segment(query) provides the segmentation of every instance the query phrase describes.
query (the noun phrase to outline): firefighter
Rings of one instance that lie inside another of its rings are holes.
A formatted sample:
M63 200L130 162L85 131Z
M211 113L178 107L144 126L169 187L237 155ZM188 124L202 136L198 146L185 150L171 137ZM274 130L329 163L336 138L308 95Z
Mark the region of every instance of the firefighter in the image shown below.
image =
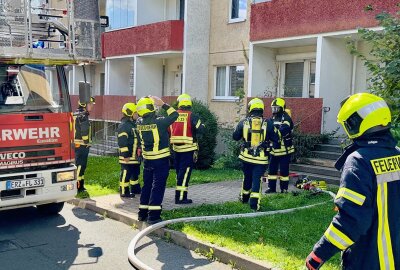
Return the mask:
M175 196L175 204L188 204L192 203L192 200L187 198L188 192L188 187L192 170L196 161L197 161L198 151L197 134L201 134L204 130L204 126L198 116L191 112L192 102L190 95L186 94L183 94L178 97L178 110L179 116L173 125L170 126L170 132L171 136L170 141L173 147L174 155L174 162L177 178L177 182Z
M144 183L141 194L138 217L140 221L147 221L148 224L154 224L162 221L160 216L161 212L166 183L169 173L169 160L170 154L168 129L175 121L179 115L174 108L165 103L158 97L149 96L139 99L137 106L137 111L140 117L137 122L137 128L141 141L142 149L142 153L144 160L144 170L143 175ZM168 116L164 117L157 117L155 110L155 106L160 106L166 111Z
M353 144L347 147L342 155L335 164L336 169L342 170L340 185L335 201L338 211L326 231L306 260L307 269L318 269L336 253L342 251L342 261L343 269L361 270L368 269L382 269L389 270L400 269L400 149L396 146L397 142L393 137L390 131L391 113L385 101L380 97L367 93L361 93L350 96L343 101L336 120L342 125L349 138L353 140Z
M136 129L136 119L138 118L135 103L126 103L122 108L123 118L121 119L121 123L118 128L119 163L121 164L120 187L120 197L135 197L135 194L140 194L141 188L139 183L140 165L140 147L139 138Z
M74 139L75 147L75 156L77 169L78 181L78 192L82 192L86 191L84 184L84 176L87 165L87 162L89 153L89 149L91 145L92 139L92 128L89 120L89 116L95 104L95 98L91 97L89 103L81 103L79 100L79 106L74 115L75 125L75 141Z
M284 99L280 98L275 98L271 104L272 114L272 120L276 128L279 132L281 144L277 147L272 147L269 167L268 178L268 188L265 193L276 193L276 187L278 178L280 181L280 187L281 193L285 193L288 191L289 181L289 164L291 159L291 155L294 151L292 133L294 125L292 120L290 116L286 111L286 107ZM278 177L278 169L280 177Z
M248 116L239 122L233 134L233 139L237 141L243 140L241 151L239 157L242 160L244 177L242 188L240 195L240 201L243 203L249 203L251 209L257 211L260 209L261 190L261 179L267 169L268 161L268 151L270 143L277 145L279 144L279 137L272 121L263 118L264 104L262 100L255 98L248 103Z

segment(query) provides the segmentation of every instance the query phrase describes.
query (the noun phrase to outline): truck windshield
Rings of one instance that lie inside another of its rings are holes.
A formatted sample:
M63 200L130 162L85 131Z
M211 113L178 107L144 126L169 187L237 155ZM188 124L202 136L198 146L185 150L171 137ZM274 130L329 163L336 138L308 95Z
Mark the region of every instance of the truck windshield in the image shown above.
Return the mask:
M0 114L11 113L52 112L50 113L69 112L70 110L68 92L65 81L65 76L61 69L55 66L33 65L0 65Z

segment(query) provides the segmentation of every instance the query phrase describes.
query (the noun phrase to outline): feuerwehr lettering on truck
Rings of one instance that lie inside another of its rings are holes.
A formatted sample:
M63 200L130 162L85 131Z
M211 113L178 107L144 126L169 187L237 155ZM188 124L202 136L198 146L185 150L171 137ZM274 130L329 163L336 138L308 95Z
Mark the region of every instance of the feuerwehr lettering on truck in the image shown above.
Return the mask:
M1 129L0 140L2 142L9 142L21 140L37 140L37 143L51 143L58 142L58 138L60 138L60 131L59 127L40 127L36 128L31 128L9 129Z

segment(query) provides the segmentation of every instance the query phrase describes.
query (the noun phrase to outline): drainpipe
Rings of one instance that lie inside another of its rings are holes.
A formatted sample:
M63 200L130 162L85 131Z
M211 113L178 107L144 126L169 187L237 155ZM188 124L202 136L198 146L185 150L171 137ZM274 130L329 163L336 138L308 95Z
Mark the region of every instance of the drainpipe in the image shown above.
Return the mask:
M166 63L165 59L163 59L162 64L162 97L165 96L165 83L166 67Z
M357 60L359 58L355 55L354 54L353 59L352 74L351 91L351 95L355 94L356 80L357 64ZM358 48L358 41L355 42L355 47Z

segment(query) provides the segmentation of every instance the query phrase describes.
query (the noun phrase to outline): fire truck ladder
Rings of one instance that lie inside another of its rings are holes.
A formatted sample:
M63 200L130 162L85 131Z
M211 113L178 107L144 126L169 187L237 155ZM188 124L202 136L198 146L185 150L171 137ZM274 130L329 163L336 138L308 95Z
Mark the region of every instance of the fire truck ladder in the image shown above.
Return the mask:
M29 0L0 0L0 58L23 59L31 59L54 61L96 61L100 59L100 47L99 43L100 27L97 4L96 0L79 0L75 1L65 0L61 2L57 1L58 8L53 8L46 4L36 6ZM85 10L94 10L94 12L85 12Z

